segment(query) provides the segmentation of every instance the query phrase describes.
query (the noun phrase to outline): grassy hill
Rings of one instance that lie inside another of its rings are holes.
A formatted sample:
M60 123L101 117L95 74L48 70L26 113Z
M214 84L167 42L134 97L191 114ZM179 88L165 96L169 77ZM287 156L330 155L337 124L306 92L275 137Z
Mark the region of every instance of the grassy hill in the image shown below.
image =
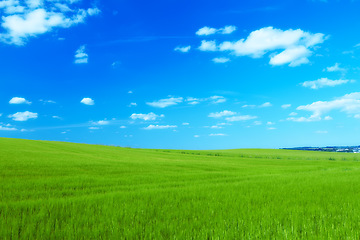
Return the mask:
M245 149L210 151L164 150L136 149L94 145L0 138L0 239L255 239L286 239L360 239L360 233L360 155L347 153L332 153L278 150Z

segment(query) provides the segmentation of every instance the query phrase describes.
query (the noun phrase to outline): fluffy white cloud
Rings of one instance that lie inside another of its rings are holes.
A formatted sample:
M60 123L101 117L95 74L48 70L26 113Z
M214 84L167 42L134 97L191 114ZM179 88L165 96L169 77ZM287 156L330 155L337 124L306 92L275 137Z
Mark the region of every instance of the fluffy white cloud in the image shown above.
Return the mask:
M217 57L219 58L214 58L211 60L215 63L225 63L230 61L230 59L225 57Z
M34 119L38 118L38 114L36 113L31 112L27 111L23 112L18 112L14 114L9 115L8 117L13 119L15 121L26 121L30 119Z
M304 87L307 87L313 89L317 89L325 87L336 87L334 86L345 84L349 82L356 82L353 80L331 80L327 78L320 78L320 79L313 81L306 81L300 84Z
M231 122L238 121L245 121L255 119L258 117L256 116L247 115L243 115L241 116L237 116L227 117L226 120Z
M165 99L161 99L157 101L151 102L147 102L146 104L150 106L160 108L164 108L170 106L177 105L179 103L183 102L183 98L181 97L176 97L178 98L172 97Z
M192 46L186 46L180 47L182 46L177 46L174 50L179 52L186 53L190 51L191 47Z
M84 51L86 51L85 46L86 45L83 45L78 48L80 49L77 49L74 57L75 58L74 63L79 64L89 63L88 62L88 54Z
M288 64L293 67L310 62L308 58L312 55L312 50L315 46L324 42L326 38L324 34L320 33L313 34L300 29L292 30L294 29L284 30L278 29L271 27L266 27L255 31L251 32L247 38L232 42L228 41L223 42L217 46L215 41L209 41L203 40L199 49L203 51L227 51L237 56L249 56L253 58L259 58L270 52L273 52L270 56L270 65L281 65ZM283 50L279 54L277 50Z
M177 128L177 126L175 125L150 125L147 127L142 128L146 130L161 129L166 129L173 128Z
M216 33L223 34L231 34L233 32L237 29L236 26L233 26L229 25L231 26L226 26L223 28L219 28L219 29L208 27L206 26L199 29L196 33L196 35L201 36L206 36L211 35Z
M155 114L155 113L151 112L147 114L140 114L142 113L138 114L134 113L129 117L134 120L139 119L141 119L146 121L153 120L157 120L155 119L165 117L164 114L158 115Z
M212 96L204 100L209 100L211 103L216 104L226 102L226 98L225 98L222 96Z
M312 112L312 115L308 118L301 117L299 118L288 118L288 120L305 122L316 121L321 120L323 115L329 112L334 110L338 110L345 113L349 115L354 115L355 118L360 112L360 92L355 92L353 93L347 94L343 96L330 101L318 101L310 104L297 107L297 110L303 110ZM329 120L333 119L329 116L325 116L324 120Z
M221 112L210 113L208 116L209 117L216 118L220 118L226 116L232 116L237 114L236 112L228 111L229 110L225 110Z
M95 103L93 99L89 98L84 98L81 100L81 104L82 103L86 105L94 105Z
M331 72L343 72L347 70L345 68L341 68L339 63L335 63L335 65L333 66L328 67L327 66L326 71Z
M25 98L19 97L14 97L8 102L11 104L31 104L31 102L26 100Z
M218 49L217 44L216 46L216 41L211 41L203 40L202 39L201 44L198 48L199 50L204 51L217 51Z
M290 105L292 104L283 104L281 107L284 109L286 109L292 106Z
M97 8L92 8L86 9L76 8L75 5L73 10L68 6L73 6L77 1L59 0L55 1L49 0L29 0L25 1L11 0L4 0L0 2L0 10L3 10L1 25L3 29L3 33L0 34L0 41L10 44L20 45L24 45L28 39L51 31L56 28L68 28L74 25L84 22L87 16L97 15L101 11Z

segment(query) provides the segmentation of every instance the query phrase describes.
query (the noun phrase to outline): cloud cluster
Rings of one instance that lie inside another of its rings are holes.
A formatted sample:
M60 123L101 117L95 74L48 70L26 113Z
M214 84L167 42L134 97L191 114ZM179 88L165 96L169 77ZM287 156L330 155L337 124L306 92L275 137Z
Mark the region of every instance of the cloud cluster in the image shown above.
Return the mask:
M320 79L312 81L306 81L300 84L304 87L307 87L313 89L317 89L327 87L334 87L340 85L345 84L349 82L356 82L353 80L331 80L327 78L320 78Z
M168 97L170 98L162 99L161 99L157 101L150 102L146 102L147 105L158 108L163 108L171 106L176 105L179 103L183 102L183 98L181 97Z
M18 112L14 114L10 114L8 117L13 119L15 121L26 121L30 119L34 119L38 118L38 113L28 112L30 111L27 111L23 112Z
M25 45L28 39L51 31L56 28L67 28L84 22L87 17L99 14L100 10L97 8L92 8L84 9L76 7L77 3L81 0L28 0L24 1L14 0L2 0L0 3L0 11L2 12L1 25L3 31L0 35L0 41L10 44L21 45Z
M243 115L233 116L238 114L237 112L227 111L229 110L224 110L224 111L212 113L209 114L208 117L217 118L227 117L224 119L229 122L241 121L245 121L255 119L258 117L256 116L247 115ZM226 124L222 124L220 125L224 125Z
M157 118L161 118L165 117L164 114L158 115L154 114L156 113L151 112L147 114L141 114L143 113L138 114L134 113L129 117L134 120L139 119L141 119L147 121L152 120L156 120Z
M206 26L199 29L196 33L196 35L201 36L206 36L216 34L230 34L234 32L237 29L236 26L232 26L231 25L221 28L218 29L209 27Z
M292 30L294 29L284 30L278 29L271 27L265 27L251 32L247 38L236 41L225 41L219 44L217 44L215 40L210 41L204 40L201 43L198 49L202 51L213 51L228 52L236 56L248 56L254 58L262 58L265 54L270 53L270 59L269 63L274 66L283 65L287 64L292 67L299 66L299 65L309 63L309 58L312 54L312 51L316 45L323 43L326 39L325 35L321 33L314 33L306 32L300 29ZM203 31L210 33L212 29L207 29Z
M325 120L329 120L333 119L329 116L321 117L324 115L334 110L338 110L356 118L360 113L360 92L356 92L348 94L330 101L320 101L314 102L310 104L297 107L297 110L303 110L307 111L312 112L311 116L307 118L301 117L296 118L292 117L287 119L288 120L300 122L307 122Z
M177 128L177 126L175 125L149 125L149 126L142 128L146 130L161 129L166 129L173 128Z
M74 58L75 58L74 63L79 64L89 63L88 62L88 54L86 52L85 45L83 45L79 47L76 51Z
M230 111L226 110L225 110L224 111L212 113L209 114L208 117L216 118L220 118L226 116L230 116L238 114L235 112Z
M171 106L177 105L181 103L186 102L191 105L195 105L200 103L201 102L208 102L212 104L217 104L221 103L226 102L226 98L222 96L218 96L216 95L206 98L200 98L188 97L185 99L182 97L174 97L170 96L167 98L151 102L146 102L147 105L158 108L165 108Z

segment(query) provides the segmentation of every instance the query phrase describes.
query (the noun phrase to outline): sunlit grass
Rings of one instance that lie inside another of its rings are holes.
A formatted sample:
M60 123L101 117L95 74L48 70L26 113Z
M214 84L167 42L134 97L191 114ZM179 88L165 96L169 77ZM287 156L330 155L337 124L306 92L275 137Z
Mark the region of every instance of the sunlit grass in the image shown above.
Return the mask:
M160 150L135 149L67 143L8 139L0 138L0 239L7 239L209 239L300 239L360 239L360 205L360 155L345 153L330 153L278 150L264 150L254 149L210 151Z

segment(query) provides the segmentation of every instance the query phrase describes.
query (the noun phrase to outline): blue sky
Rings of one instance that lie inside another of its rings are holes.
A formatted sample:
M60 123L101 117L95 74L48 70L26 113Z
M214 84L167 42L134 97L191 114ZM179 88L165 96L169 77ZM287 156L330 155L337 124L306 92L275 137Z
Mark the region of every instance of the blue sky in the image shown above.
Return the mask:
M359 19L360 1L351 0L247 1L126 1L36 0L0 0L0 64L1 68L0 109L0 137L6 137L76 142L147 148L200 149L256 148L273 148L303 146L360 145L360 69L359 64L360 42Z

